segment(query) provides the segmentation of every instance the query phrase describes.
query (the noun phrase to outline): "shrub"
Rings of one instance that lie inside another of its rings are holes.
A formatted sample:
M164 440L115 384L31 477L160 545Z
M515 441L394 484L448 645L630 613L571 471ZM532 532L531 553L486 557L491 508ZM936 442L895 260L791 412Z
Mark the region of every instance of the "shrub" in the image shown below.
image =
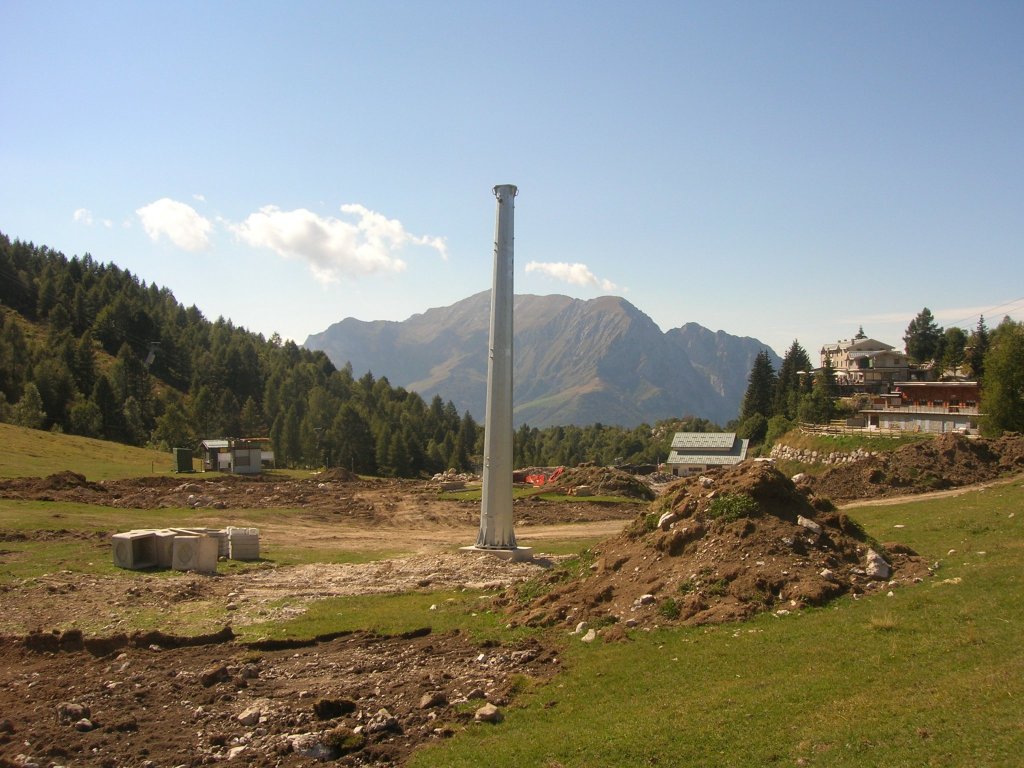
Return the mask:
M705 594L709 596L723 596L727 594L728 590L728 580L721 578L707 585L704 589Z
M658 613L667 619L672 620L678 619L681 613L681 609L678 603L672 598L668 598L660 603L658 607Z
M743 517L752 517L759 514L759 507L756 501L748 495L738 494L726 494L713 499L707 510L708 517L712 519L720 519L730 523Z
M678 589L681 594L689 594L693 592L697 589L697 584L691 579L687 579L680 582L678 586Z

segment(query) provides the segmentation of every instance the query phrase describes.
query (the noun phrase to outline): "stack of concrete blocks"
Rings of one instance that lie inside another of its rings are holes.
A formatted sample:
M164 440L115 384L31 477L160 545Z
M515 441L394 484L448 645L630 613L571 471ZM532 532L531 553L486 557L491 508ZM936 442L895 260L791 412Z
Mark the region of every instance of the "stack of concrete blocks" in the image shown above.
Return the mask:
M118 567L130 569L143 569L155 567L172 568L176 570L215 573L219 558L228 558L238 560L258 560L260 556L259 543L259 530L254 528L229 527L225 530L202 528L138 529L116 534L112 538L113 563Z
M226 530L228 546L228 558L235 560L258 560L260 556L259 537L259 530L255 528L243 528L229 526Z

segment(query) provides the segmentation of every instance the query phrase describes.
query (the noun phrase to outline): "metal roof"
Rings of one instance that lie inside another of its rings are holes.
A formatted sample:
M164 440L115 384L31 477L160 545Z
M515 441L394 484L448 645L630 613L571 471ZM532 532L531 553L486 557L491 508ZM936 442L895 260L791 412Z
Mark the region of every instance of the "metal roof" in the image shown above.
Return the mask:
M667 460L667 464L683 464L694 465L723 466L737 464L746 458L749 440L745 439L734 440L727 451L721 451L713 453L701 452L697 449L690 449L672 450Z
M710 433L678 432L674 435L671 445L672 450L681 449L727 450L732 448L737 439L735 433Z
M229 441L225 439L211 439L201 441L201 446L208 448L225 448L229 447Z

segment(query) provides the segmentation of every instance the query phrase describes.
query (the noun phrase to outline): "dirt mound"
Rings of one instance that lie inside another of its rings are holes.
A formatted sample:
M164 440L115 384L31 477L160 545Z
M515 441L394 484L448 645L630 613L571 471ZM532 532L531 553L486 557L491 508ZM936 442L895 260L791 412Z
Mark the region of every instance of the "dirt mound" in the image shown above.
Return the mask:
M0 490L27 493L54 491L64 491L83 488L91 490L102 491L102 487L95 483L89 482L85 476L71 471L66 470L43 478L17 478L0 481Z
M648 500L655 499L655 493L647 484L630 473L610 467L585 465L567 469L552 483L555 487L571 491L582 486L588 488L591 495L606 495Z
M42 487L49 490L62 490L74 488L95 488L96 484L88 482L85 476L71 471L66 470L47 476L42 482Z
M805 483L816 493L837 500L847 500L943 490L988 481L1006 473L1024 469L1024 438L1016 434L1008 434L998 439L968 438L958 434L948 433L932 439L902 446L893 451L831 468L818 477L808 478Z
M347 469L340 467L336 467L325 470L316 475L316 480L324 482L352 482L360 479L357 474Z
M267 644L244 645L231 640L230 631L196 641L160 634L87 638L76 632L0 638L0 765L44 765L157 766L214 764L226 760L257 766L308 766L347 755L335 765L400 765L418 745L448 736L472 723L474 710L488 701L502 707L509 703L520 677L544 679L558 671L554 653L532 640L516 645L478 645L462 634L434 634L426 629L392 637L356 632L276 649Z
M860 593L926 577L927 565L909 549L896 545L882 545L869 539L858 525L832 508L831 502L806 495L771 465L753 462L707 476L683 479L620 535L595 548L593 561L578 574L569 569L556 570L543 581L514 586L500 598L516 623L538 626L562 623L574 628L580 621L598 625L649 626L666 623L704 624L743 619L766 609L779 613L818 604L845 593Z

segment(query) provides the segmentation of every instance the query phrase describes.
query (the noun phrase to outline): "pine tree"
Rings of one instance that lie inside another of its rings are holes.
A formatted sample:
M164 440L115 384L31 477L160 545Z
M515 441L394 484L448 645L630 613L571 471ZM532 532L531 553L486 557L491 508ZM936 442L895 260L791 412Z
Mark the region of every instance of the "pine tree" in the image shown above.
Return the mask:
M802 399L800 408L799 417L801 421L819 424L827 424L832 418L835 408L835 373L830 363L826 360L826 365L816 371L811 392Z
M945 330L942 356L940 366L943 373L947 373L956 376L966 360L966 346L968 339L967 334L959 327L953 326Z
M1005 319L992 333L991 346L984 359L985 385L982 391L981 410L983 414L981 425L983 435L995 437L1006 431L1024 432L1024 324Z
M68 429L70 433L86 437L98 438L102 436L103 421L102 414L97 406L92 400L81 398L74 403L69 411Z
M772 415L781 415L790 420L797 418L800 399L809 389L812 378L810 372L812 367L808 354L798 341L794 340L784 357L778 375Z
M982 314L979 318L978 323L969 340L968 363L972 376L979 382L983 380L984 374L984 360L989 347L989 333Z
M105 375L100 375L97 379L90 398L96 405L101 415L102 421L102 435L106 440L119 441L124 440L123 415L109 378Z
M411 474L411 467L410 458L408 454L406 442L401 430L393 430L390 435L387 454L388 458L388 463L392 474L397 477L409 477Z
M43 400L34 383L28 382L25 386L21 398L14 407L13 412L14 423L19 426L35 429L42 429L46 422L47 415L43 408Z
M14 317L0 317L0 391L4 392L9 402L16 402L21 397L24 385L30 375L31 357L27 341Z
M154 441L161 445L165 451L176 447L185 447L193 445L194 441L186 413L180 404L176 401L171 401L167 406L163 414L157 418L153 437Z
M741 423L755 414L761 414L766 419L773 415L773 401L777 380L776 375L769 356L767 350L762 350L755 358L751 371L748 377L748 386L742 402L740 417Z
M72 374L63 361L56 358L45 358L36 365L33 371L33 379L38 393L41 397L43 410L47 413L49 422L63 425L66 419L71 402L78 394Z
M332 426L332 433L335 437L335 459L338 465L359 473L371 474L377 471L375 441L369 424L353 403L349 402L342 406Z
M250 396L245 402L242 408L240 416L240 427L245 436L260 436L265 435L266 429L262 412L255 400Z
M941 352L943 329L936 323L930 310L926 307L910 322L903 338L906 352L911 359L920 364L926 363L935 359Z
M301 444L300 431L302 417L297 403L291 406L285 415L281 441L285 454L288 458L289 466L297 466L303 463L303 459L309 459L301 454Z
M89 331L84 331L75 347L73 363L71 369L78 389L85 394L91 392L96 380L95 356L92 336Z
M218 405L218 398L216 392L209 386L202 384L191 399L188 409L190 421L197 435L201 439L219 438L224 436Z
M125 441L133 445L140 446L146 443L147 435L146 427L143 419L141 406L134 396L129 396L125 402L122 410L125 429Z

